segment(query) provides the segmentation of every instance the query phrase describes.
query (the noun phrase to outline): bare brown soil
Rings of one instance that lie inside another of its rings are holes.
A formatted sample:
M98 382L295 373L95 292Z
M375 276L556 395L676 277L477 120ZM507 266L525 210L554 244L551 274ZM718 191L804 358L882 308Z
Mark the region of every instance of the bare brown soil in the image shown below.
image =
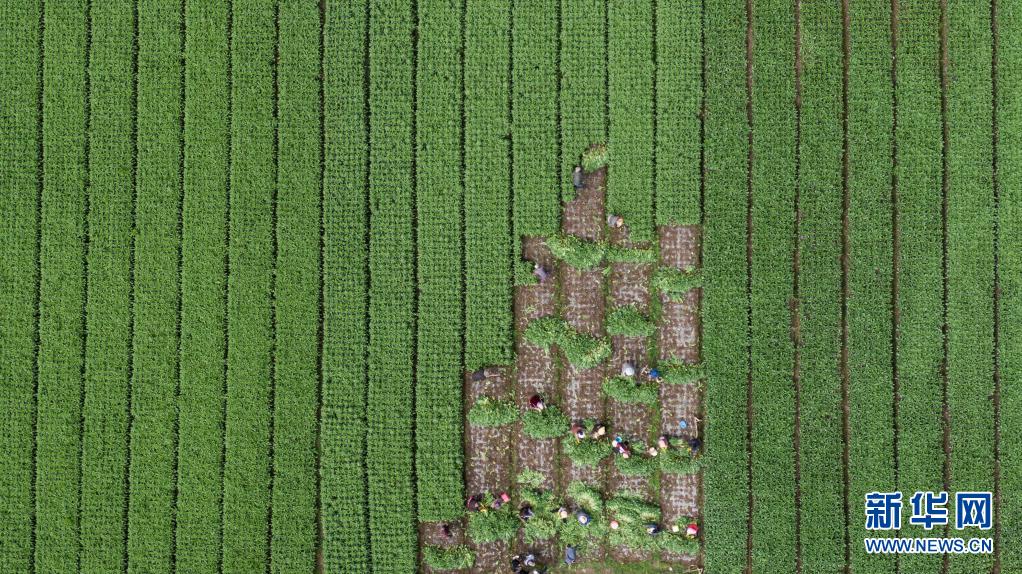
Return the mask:
M421 547L429 546L442 547L444 548L463 544L465 539L464 527L462 521L449 522L452 536L449 538L443 534L443 522L423 522L419 523L419 538ZM420 570L425 574L431 574L438 573L441 571L435 570L423 562ZM463 572L461 569L454 572Z
M556 262L540 238L523 238L522 249L524 259L543 265L551 274L546 281L533 285L523 285L515 288L516 349L517 353L515 388L517 405L525 409L532 394L539 394L549 403L554 403L557 393L557 359L554 353L531 344L521 336L529 322L536 318L557 314L557 276ZM559 445L556 439L534 439L523 433L519 424L515 430L515 473L528 469L538 472L544 477L543 489L558 490L558 469ZM553 539L526 547L523 534L519 533L515 551L521 553L533 552L543 563L548 563L557 552Z
M468 423L466 418L465 433L466 461L466 482L468 495L488 492L499 493L510 489L512 477L511 436L506 429L477 427ZM486 378L479 382L472 382L470 373L465 376L465 413L482 396L500 397L505 395L510 389L507 369L488 368ZM480 574L496 572L504 566L509 552L509 544L501 542L472 545L476 553L476 563L471 572Z
M609 297L612 307L633 305L644 314L650 311L650 298L649 285L653 270L650 264L611 263ZM645 405L624 403L609 398L607 402L608 417L615 433L632 442L635 456L644 456L639 444L647 444L651 425L651 408ZM632 362L639 372L649 366L649 340L645 337L613 336L612 341L612 355L609 368L617 374L625 362ZM651 496L649 478L640 476L623 476L614 465L610 475L610 482L613 492L629 491L647 497ZM651 558L651 552L619 547L611 549L611 554L616 560L629 561L647 560ZM628 238L627 224L623 227L614 229L611 234L611 245L629 247L648 247L634 244Z
M700 361L700 307L701 289L690 291L682 300L672 301L661 294L661 313L659 335L659 360L677 358L691 365ZM661 409L661 429L665 434L687 438L698 436L702 411L700 388L695 385L673 385L663 384L660 391ZM701 475L680 475L664 473L661 478L660 503L665 522L671 523L682 517L701 515ZM682 269L700 266L700 234L697 226L664 226L659 228L661 265ZM695 565L700 560L696 557L665 554L663 558L668 561ZM683 420L687 423L687 429L681 429L678 423Z
M605 278L601 270L579 270L562 264L561 277L562 314L565 320L574 330L598 337L604 335L604 288ZM562 231L593 242L604 239L605 219L605 192L606 168L584 176L583 187L572 201L563 206ZM580 422L589 419L603 422L605 414L602 385L605 374L603 366L583 370L572 367L561 354L561 363L564 367L563 404L566 414L573 420ZM607 465L592 467L574 465L569 458L563 457L561 464L564 485L577 480L602 488ZM602 550L578 557L580 561L601 560L605 554Z

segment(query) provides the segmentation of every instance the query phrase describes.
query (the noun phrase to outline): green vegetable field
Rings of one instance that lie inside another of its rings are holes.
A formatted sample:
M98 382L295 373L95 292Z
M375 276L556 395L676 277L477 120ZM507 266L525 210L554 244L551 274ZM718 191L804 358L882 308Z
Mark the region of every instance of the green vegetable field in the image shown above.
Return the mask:
M1022 2L1015 0L3 0L0 36L0 289L0 573L25 574L672 572L719 574L1006 574L1022 572L1022 148ZM898 525L876 526L871 495L899 492ZM986 514L955 505L961 493L991 493ZM947 504L917 508L916 492L948 493ZM916 518L944 511L946 520L927 526Z

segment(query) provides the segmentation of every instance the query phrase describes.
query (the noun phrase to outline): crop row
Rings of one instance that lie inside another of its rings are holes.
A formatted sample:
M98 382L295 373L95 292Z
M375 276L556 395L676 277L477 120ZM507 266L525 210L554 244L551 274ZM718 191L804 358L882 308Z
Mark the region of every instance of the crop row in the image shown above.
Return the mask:
M416 385L416 472L418 487L418 519L425 521L452 520L463 512L463 466L461 417L463 361L462 353L463 299L461 234L462 230L461 131L460 9L443 0L426 0L420 4L417 93L417 188L419 318L418 327Z
M637 0L632 2L608 4L609 42L608 46L610 119L609 146L614 168L608 172L607 195L607 211L623 216L634 241L652 241L654 237L653 195L655 183L653 179L654 130L653 101L654 65L653 38L650 32L653 22L653 9L651 0Z
M941 413L943 390L940 366L943 359L943 288L942 173L942 139L939 56L939 5L930 1L901 2L899 8L897 66L895 93L897 104L896 160L898 229L899 233L898 279L897 376L899 386L898 421L898 486L903 491L942 490L944 455L942 421L935 413ZM900 557L902 574L932 572L940 568L940 556L914 555ZM927 536L925 529L904 523L902 536Z
M800 405L801 521L800 526L803 572L837 572L844 566L844 512L843 437L841 421L842 403L840 369L841 330L842 175L843 133L841 119L843 111L841 70L843 60L841 6L836 3L804 3L801 8L802 59L799 172L800 194L798 301L800 336L799 374L801 384Z
M992 105L993 101L991 78L992 46L989 6L949 3L947 9L947 89L946 93L947 149L946 165L947 217L946 251L947 255L947 406L951 414L950 433L951 462L949 491L992 491L994 484L994 412L991 397L994 391L994 217ZM955 574L989 570L993 565L992 555L951 556L949 573Z
M276 313L275 382L274 409L271 568L276 573L314 570L317 545L316 451L320 280L321 157L319 99L319 11L314 4L281 2L278 7L279 45L278 83L279 87L277 202L277 249L275 293Z
M702 4L681 0L660 0L655 3L656 41L656 163L656 222L660 225L672 224L689 225L698 224L701 220L700 196L701 166L700 118L703 94L702 77Z
M892 217L891 213L893 92L891 83L890 2L869 0L851 11L847 106L847 146L849 173L847 181L848 211L847 247L848 253L846 316L847 333L848 414L848 520L851 566L856 570L867 568L878 573L894 571L894 557L866 556L861 538L870 535L862 527L862 516L859 512L865 492L894 490L894 467L893 380L891 338L892 332Z
M525 236L549 236L559 229L560 204L557 190L562 180L559 176L557 141L557 55L558 45L557 28L558 0L515 1L511 36L513 60L512 86L513 92L512 110L513 174L514 258L521 258L520 239Z
M37 294L37 238L40 168L38 158L39 93L42 88L38 81L40 20L40 5L23 3L19 6L7 6L6 24L0 38L3 42L2 56L6 62L0 76L0 86L5 92L5 107L12 106L18 113L6 114L0 126L0 154L4 159L0 181L3 191L0 206L5 219L0 238L9 251L0 263L0 279L9 291L0 304L0 348L4 349L0 363L0 378L5 382L0 405L5 415L5 430L0 437L0 461L4 468L4 476L0 480L0 515L4 516L0 531L4 543L0 550L0 571L30 571L32 559L31 552L33 504L31 490L33 472L35 383L35 353Z
M706 3L706 58L719 64L706 69L705 178L705 210L714 216L706 218L704 249L705 284L703 349L708 377L705 399L707 456L711 462L704 473L705 559L707 570L723 574L745 572L747 517L740 509L746 508L748 503L746 442L747 430L746 416L749 349L746 240L747 236L746 181L748 150L747 130L745 49L747 17L743 1Z
M465 94L464 123L465 209L466 343L466 369L473 370L484 366L510 363L513 351L511 262L512 242L510 223L510 142L506 139L511 127L509 114L510 34L511 13L508 0L482 3L469 3L465 14L466 38L464 58Z
M790 572L795 562L795 486L793 441L795 401L793 383L794 350L790 334L791 318L788 302L793 294L793 273L796 157L796 120L793 99L795 91L795 6L784 0L756 0L754 4L754 28L752 104L753 143L751 175L751 220L752 246L750 303L752 316L751 329L751 484L755 497L751 518L752 541L751 570L757 572Z
M173 553L173 533L174 481L177 371L178 281L179 219L182 185L180 174L181 148L181 13L180 6L158 1L138 2L137 149L137 210L134 259L134 337L132 349L130 468L127 559L129 569L147 568L169 572Z
M41 278L39 307L38 408L36 443L36 502L35 531L37 572L69 572L77 569L78 539L81 404L85 290L84 275L86 109L84 60L86 51L85 2L46 3L44 42L43 143L45 166L42 174L43 188L39 262Z
M275 10L271 0L238 3L233 6L231 38L232 78L229 250L226 452L224 475L224 516L223 565L226 572L250 572L265 569L268 552L267 535L270 503L271 461L270 457L271 399L274 372L272 292L275 245L274 208L276 166L274 128L274 76Z
M131 287L132 274L134 166L133 53L133 15L130 1L98 3L91 6L91 42L89 60L89 188L86 330L85 398L83 411L80 538L80 571L108 571L120 569L125 559L124 520L127 499L128 419L132 306Z
M1019 539L1022 526L1022 501L1017 497L1002 494L1017 492L1022 485L1022 445L1014 438L1022 435L1022 394L1003 391L1022 376L1022 355L1020 351L1022 320L1022 228L1022 96L1017 87L1022 85L1022 9L1018 3L998 2L996 8L996 28L998 32L997 57L997 113L996 152L999 232L997 240L1000 295L1000 331L999 348L1001 384L1000 433L1001 438L1000 449L1001 505L998 515L1002 530L1000 552L1002 571L1022 570L1022 545L1010 543Z
M320 464L324 562L327 570L349 573L364 573L369 571L365 462L366 426L366 373L367 252L368 210L367 183L368 141L363 62L367 56L366 17L365 5L358 3L343 5L331 3L327 6L324 35L324 125L325 148L324 183L324 316L323 389L321 421L322 451Z
M369 98L371 143L369 191L371 215L369 260L371 281L369 307L367 475L371 558L374 571L409 572L415 570L417 553L413 475L413 444L408 439L413 430L413 392L415 309L413 146L413 77L412 12L409 4L400 0L374 3L370 11Z
M182 212L180 380L176 567L181 571L216 571L221 551L224 414L227 272L227 188L229 143L229 109L227 7L203 3L187 3L185 13L186 38L185 43L185 121L184 194Z
M566 200L575 196L570 173L579 160L579 154L591 144L606 140L606 60L605 28L606 4L603 0L560 0L561 35L560 42L560 96L561 164L558 182L561 186L561 197Z

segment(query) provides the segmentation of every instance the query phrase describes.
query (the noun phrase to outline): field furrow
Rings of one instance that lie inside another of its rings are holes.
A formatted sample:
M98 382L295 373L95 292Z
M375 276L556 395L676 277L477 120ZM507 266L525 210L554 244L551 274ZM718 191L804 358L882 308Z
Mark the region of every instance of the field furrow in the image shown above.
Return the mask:
M943 311L943 252L941 170L943 140L940 109L939 38L934 32L940 25L939 5L933 1L901 0L898 8L896 97L897 130L895 135L899 248L897 308L899 320L897 328L898 418L898 487L909 497L917 491L942 491L944 456L941 418L933 415L942 409ZM934 572L940 565L940 556L913 555L900 557L901 574ZM902 537L929 535L923 528L904 522Z
M81 488L80 571L119 571L126 558L126 514L129 452L128 441L131 366L132 296L132 261L135 170L134 165L134 20L131 2L123 1L91 4L91 51L89 55L89 92L88 219L85 392L83 411Z
M640 244L654 240L654 188L659 182L653 182L654 132L654 95L653 38L651 34L653 19L653 2L649 0L636 0L629 2L609 2L607 7L609 27L608 59L610 120L609 129L609 146L613 164L607 179L607 211L624 217L632 240Z
M801 521L802 572L838 572L845 562L844 490L841 380L839 366L841 342L841 240L843 135L842 126L842 77L834 71L841 69L843 57L841 37L841 7L836 3L803 3L801 7L801 55L802 59L799 158L799 209L801 213L798 242L799 258L798 305L801 348L799 358L801 389L800 403Z
M512 288L511 275L512 247L510 179L511 171L509 156L511 151L509 106L510 92L510 1L496 0L483 3L468 3L465 16L466 34L464 50L464 120L465 212L464 248L465 252L465 368L470 371L489 365L504 365L511 362L513 346Z
M744 2L733 0L705 5L705 51L708 62L715 62L706 68L706 105L704 174L706 223L704 246L704 353L707 375L705 438L709 463L704 476L705 508L705 562L707 570L723 574L744 572L746 565L748 482L747 429L747 390L749 361L747 235L747 201L748 137L745 48L747 19Z
M5 94L5 107L16 107L17 113L5 112L0 123L0 190L0 210L5 216L0 232L0 240L8 251L0 262L0 282L7 292L0 306L0 349L4 350L0 364L0 380L4 380L4 391L0 396L0 407L6 419L4 432L0 433L0 457L4 470L0 483L0 537L0 571L30 571L33 563L34 517L34 467L37 390L36 363L39 332L39 210L42 177L40 152L42 148L40 106L42 101L41 66L42 29L41 2L11 2L4 5L6 23L0 37L3 41L2 56L5 63L0 74L0 84Z
M320 463L323 542L323 560L326 570L355 574L369 573L369 556L365 466L366 430L366 373L369 206L367 192L369 122L365 63L368 56L368 2L355 2L343 5L328 3L325 20L323 66L325 162L323 180L324 207L324 298L323 384L320 431L322 451Z
M268 529L271 473L270 442L273 344L272 295L274 220L275 152L274 74L275 10L271 0L234 4L231 19L231 64L232 82L229 247L226 448L223 508L223 567L226 572L264 571L269 554Z
M415 258L414 130L412 12L408 4L399 0L373 3L370 10L369 101L370 122L369 191L371 215L368 373L368 429L366 454L371 558L374 572L413 572L417 563L417 542L413 471L413 391L416 319Z
M656 37L655 120L656 124L655 157L656 221L657 225L696 225L701 221L701 120L703 100L702 63L703 56L702 25L703 14L702 4L676 0L659 0L655 3Z
M181 48L182 14L178 3L142 0L138 7L138 100L137 215L135 239L135 300L132 380L128 533L128 567L130 571L167 572L172 571L174 527L175 487L174 480L177 438L178 337L180 225L182 182L181 177Z
M892 226L891 203L893 94L891 81L890 2L876 0L851 5L847 105L848 170L846 186L848 213L847 239L848 251L847 301L848 417L848 527L850 535L850 564L855 571L865 568L878 573L894 571L894 556L866 556L862 538L875 535L863 529L864 494L875 491L890 492L895 487L892 349Z
M78 561L81 430L81 402L83 382L85 274L86 138L86 87L87 13L84 1L46 4L44 40L45 59L43 71L43 137L44 169L39 262L41 278L39 307L38 412L36 442L35 568L38 573L59 573L75 571Z
M750 527L752 531L752 572L792 572L795 564L795 488L793 440L795 399L793 382L794 350L791 332L791 301L793 294L794 223L795 219L796 133L794 66L795 50L795 22L793 4L781 0L756 0L753 10L754 27L752 105L751 239L752 243L751 276L751 419L751 472L754 501Z
M994 460L993 358L994 354L994 213L991 57L992 43L989 6L948 2L947 134L946 236L947 270L947 401L950 414L950 490L957 493L965 491L993 492ZM949 572L953 574L987 571L993 564L992 555L951 556ZM954 535L983 536L992 533L970 528Z
M453 520L461 515L463 497L462 400L463 350L464 293L462 237L463 190L461 175L461 79L462 67L460 59L461 8L443 0L428 0L420 3L417 79L417 219L419 306L416 379L416 473L418 489L418 520L423 521Z
M315 5L285 2L279 4L278 132L276 293L276 332L273 458L271 572L314 571L317 545L317 410L318 404L321 264L320 223L322 218L320 95L320 15Z

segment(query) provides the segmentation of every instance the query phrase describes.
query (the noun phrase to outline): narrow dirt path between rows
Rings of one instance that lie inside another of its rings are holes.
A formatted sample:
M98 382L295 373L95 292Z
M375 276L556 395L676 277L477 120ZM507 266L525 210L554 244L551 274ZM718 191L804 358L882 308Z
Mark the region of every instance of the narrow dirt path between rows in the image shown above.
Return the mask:
M691 365L700 362L700 308L701 289L693 289L681 300L673 301L661 293L661 312L658 347L660 360L679 359ZM699 437L702 408L700 388L696 385L677 385L663 384L660 391L661 409L661 429L664 434L688 438ZM681 517L701 515L701 474L683 475L664 473L661 478L660 503L665 523L672 523ZM661 265L681 270L700 266L700 232L698 226L663 226L659 228ZM695 565L699 564L699 557L665 554L664 560ZM682 429L678 424L684 420L688 428Z
M487 376L481 381L474 382L470 373L465 376L465 406L466 490L469 495L489 492L497 494L510 490L512 477L511 436L504 427L478 427L467 423L467 411L482 396L502 397L510 391L507 369L491 368L486 369ZM471 572L481 574L499 572L509 554L509 544L502 542L471 545L476 553L476 563Z
M554 404L557 393L557 367L554 353L531 344L521 336L532 319L556 314L557 277L556 262L540 238L522 238L523 259L540 264L552 274L545 281L532 285L523 285L515 287L514 306L516 337L516 379L515 390L517 403L522 410L526 409L530 396L540 394L548 404ZM519 422L515 429L515 474L526 469L540 473L545 478L541 488L558 491L558 468L559 446L556 439L534 439L523 433ZM554 539L526 546L523 531L519 533L516 549L520 553L533 552L543 563L549 563L556 554L556 544Z
M645 315L650 313L650 297L649 286L652 274L652 266L648 264L611 263L609 299L613 307L632 305ZM632 440L633 456L645 456L638 442L647 444L651 421L651 408L645 405L624 403L608 398L607 407L612 429L626 440ZM618 374L624 362L631 362L635 365L637 377L641 377L641 371L649 366L649 340L645 337L613 336L612 341L613 352L610 362L611 374ZM615 466L611 473L612 491L616 493L628 491L650 498L650 478L642 476L623 476ZM617 560L649 560L651 552L623 547L615 547L611 553ZM613 230L611 234L611 244L620 247L646 247L646 245L635 245L628 238L627 225Z

